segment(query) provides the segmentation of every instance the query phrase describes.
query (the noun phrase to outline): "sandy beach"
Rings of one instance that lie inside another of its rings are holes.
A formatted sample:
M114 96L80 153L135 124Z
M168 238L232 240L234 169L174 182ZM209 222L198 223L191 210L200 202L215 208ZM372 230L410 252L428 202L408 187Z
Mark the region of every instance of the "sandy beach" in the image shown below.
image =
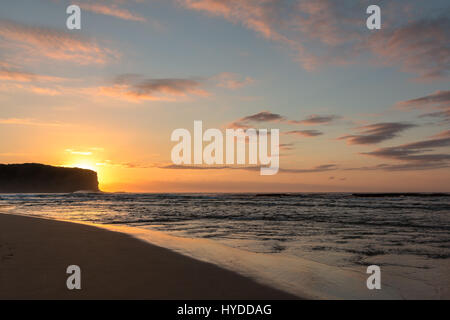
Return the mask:
M127 235L98 228L74 223L6 214L0 214L0 299L299 299L294 296L258 283L250 279L208 263L201 262L160 247L154 246ZM81 267L82 290L68 290L66 286L66 268L70 265L77 265Z

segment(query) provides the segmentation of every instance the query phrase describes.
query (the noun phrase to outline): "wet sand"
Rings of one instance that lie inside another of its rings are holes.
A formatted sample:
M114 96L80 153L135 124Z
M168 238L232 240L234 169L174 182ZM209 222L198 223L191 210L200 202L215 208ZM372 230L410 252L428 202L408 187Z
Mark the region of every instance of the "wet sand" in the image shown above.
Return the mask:
M253 280L211 264L192 259L172 251L143 242L128 235L81 224L6 214L0 214L0 299L298 299L298 297L258 283ZM66 281L69 276L65 271L69 265L78 265L81 269L81 290L67 290Z

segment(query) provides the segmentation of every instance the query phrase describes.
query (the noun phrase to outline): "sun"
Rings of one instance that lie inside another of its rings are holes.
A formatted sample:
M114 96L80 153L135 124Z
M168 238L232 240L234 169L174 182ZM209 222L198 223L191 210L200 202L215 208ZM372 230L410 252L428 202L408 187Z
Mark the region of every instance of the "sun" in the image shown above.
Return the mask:
M99 184L101 184L105 183L105 179L108 179L110 176L109 172L108 172L102 164L102 163L97 161L97 159L81 159L77 158L79 159L73 159L70 161L65 162L61 167L76 168L85 169L95 171L97 174Z
M94 165L81 163L82 164L75 164L74 167L78 168L91 170L96 171L97 171L97 169Z
M63 166L67 167L71 167L85 169L92 170L97 172L98 170L97 166L93 163L89 161L79 161L81 162L76 162L65 165Z

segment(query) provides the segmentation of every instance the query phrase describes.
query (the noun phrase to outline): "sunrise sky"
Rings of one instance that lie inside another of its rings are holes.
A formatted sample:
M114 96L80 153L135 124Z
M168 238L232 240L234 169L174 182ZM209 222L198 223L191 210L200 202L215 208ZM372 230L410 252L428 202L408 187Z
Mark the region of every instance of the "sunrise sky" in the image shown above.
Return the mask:
M449 89L450 55L450 7L447 1L346 1L312 0L295 1L247 0L120 0L102 1L13 0L0 2L0 163L38 162L47 164L91 168L98 171L101 190L108 191L152 192L397 191L450 191L450 93ZM193 131L193 120L202 120L205 128L280 128L280 172L273 176L260 176L258 171L243 168L203 169L174 168L169 155L175 143L170 141L171 132L179 127ZM366 8L370 3L381 6L382 30L368 30L366 26ZM67 30L66 25L66 7L73 2L81 7L81 30Z

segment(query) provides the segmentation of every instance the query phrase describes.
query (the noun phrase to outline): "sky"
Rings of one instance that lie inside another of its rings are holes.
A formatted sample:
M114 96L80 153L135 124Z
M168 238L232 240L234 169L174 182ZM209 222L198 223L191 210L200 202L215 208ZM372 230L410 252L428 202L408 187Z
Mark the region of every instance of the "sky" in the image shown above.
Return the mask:
M61 166L89 168L98 172L101 189L105 191L152 192L450 192L450 6L448 1L432 1L232 0L112 0L108 1L4 0L0 5L0 163L20 163L35 162ZM169 137L176 128L185 128L192 132L194 120L202 120L204 128L263 128L280 130L280 170L276 175L262 176L251 166L174 166L171 160L171 151L175 144ZM66 7L76 3L81 9L81 30L68 30ZM366 7L376 3L381 9L381 30L368 30Z

